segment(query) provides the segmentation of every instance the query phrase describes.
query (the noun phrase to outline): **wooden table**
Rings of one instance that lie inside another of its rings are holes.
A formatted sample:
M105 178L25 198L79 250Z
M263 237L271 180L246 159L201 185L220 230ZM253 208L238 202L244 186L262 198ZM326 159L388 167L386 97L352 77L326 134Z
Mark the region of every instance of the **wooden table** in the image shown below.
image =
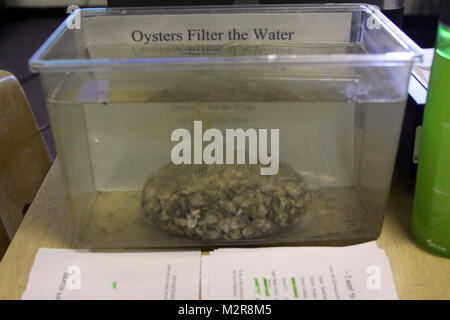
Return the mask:
M450 299L450 259L437 256L418 247L412 239L410 224L412 204L412 183L396 171L381 238L377 240L378 246L384 249L389 257L398 293L401 299ZM30 270L37 250L42 247L57 248L70 248L72 241L72 229L69 217L69 209L64 194L64 190L58 161L55 161L31 206L0 265L0 299L20 299L25 288Z

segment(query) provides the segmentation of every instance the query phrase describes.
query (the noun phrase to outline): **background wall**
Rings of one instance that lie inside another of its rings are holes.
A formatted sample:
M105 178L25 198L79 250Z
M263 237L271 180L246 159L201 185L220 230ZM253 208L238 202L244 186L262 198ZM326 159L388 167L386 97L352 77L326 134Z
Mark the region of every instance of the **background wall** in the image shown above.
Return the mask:
M7 6L12 7L54 7L58 6L63 7L67 7L71 5L76 5L85 7L88 6L107 6L107 0L38 0L40 1L34 0L6 0Z
M66 7L73 4L81 6L107 6L107 0L42 0L38 1L34 0L6 0L7 5L11 7L40 7L57 6ZM434 14L437 12L440 0L405 0L406 14L411 15L425 15ZM242 1L237 0L236 3L252 3L257 1ZM364 3L364 0L360 1ZM311 0L312 2L315 0Z
M405 0L405 14L408 15L425 15L434 14L438 13L438 10L440 1L449 1L447 0Z

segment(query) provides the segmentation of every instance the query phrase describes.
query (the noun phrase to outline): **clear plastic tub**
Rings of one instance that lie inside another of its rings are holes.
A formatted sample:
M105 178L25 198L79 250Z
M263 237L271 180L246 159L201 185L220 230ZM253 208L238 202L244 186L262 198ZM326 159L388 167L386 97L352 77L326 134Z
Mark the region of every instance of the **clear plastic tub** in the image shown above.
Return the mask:
M151 9L85 9L72 13L30 60L31 70L41 74L74 226L82 247L103 248L181 247L255 245L347 244L376 239L380 233L387 201L407 93L407 85L412 64L422 58L421 50L374 6L351 5L171 8Z

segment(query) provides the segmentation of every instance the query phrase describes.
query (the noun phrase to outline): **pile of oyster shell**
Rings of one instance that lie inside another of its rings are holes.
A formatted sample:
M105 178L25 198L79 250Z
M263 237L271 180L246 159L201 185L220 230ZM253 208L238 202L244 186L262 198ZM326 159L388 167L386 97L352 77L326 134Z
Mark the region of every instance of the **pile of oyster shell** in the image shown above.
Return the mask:
M310 201L310 195L302 181L302 177L291 167L285 163L280 163L279 171L276 175L268 176L260 176L260 165L175 165L170 163L162 167L148 178L143 189L141 206L146 218L155 223L161 228L173 234L201 240L234 240L258 238L275 234L294 224L301 214L305 212Z

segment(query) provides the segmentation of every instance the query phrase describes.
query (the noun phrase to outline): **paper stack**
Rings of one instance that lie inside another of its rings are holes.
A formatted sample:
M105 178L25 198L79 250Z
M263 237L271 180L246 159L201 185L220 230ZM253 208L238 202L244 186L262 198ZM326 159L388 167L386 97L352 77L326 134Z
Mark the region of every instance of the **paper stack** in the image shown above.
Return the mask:
M396 292L387 255L373 242L347 247L280 247L249 249L235 248L213 250L209 255L200 256L200 251L109 252L92 252L80 250L56 249L39 249L29 277L28 285L21 299L181 299L186 300L209 299L232 300L241 299L318 299L397 299Z
M392 276L388 259L383 250L379 249L374 241L363 244L345 247L283 247L248 249L220 249L213 251L207 256L202 256L201 287L201 299L296 299L301 300L318 299L398 299Z
M34 264L30 273L28 283L22 299L153 299L170 300L174 299L195 300L199 299L200 251L130 252L94 252L64 249L40 249L36 256Z

